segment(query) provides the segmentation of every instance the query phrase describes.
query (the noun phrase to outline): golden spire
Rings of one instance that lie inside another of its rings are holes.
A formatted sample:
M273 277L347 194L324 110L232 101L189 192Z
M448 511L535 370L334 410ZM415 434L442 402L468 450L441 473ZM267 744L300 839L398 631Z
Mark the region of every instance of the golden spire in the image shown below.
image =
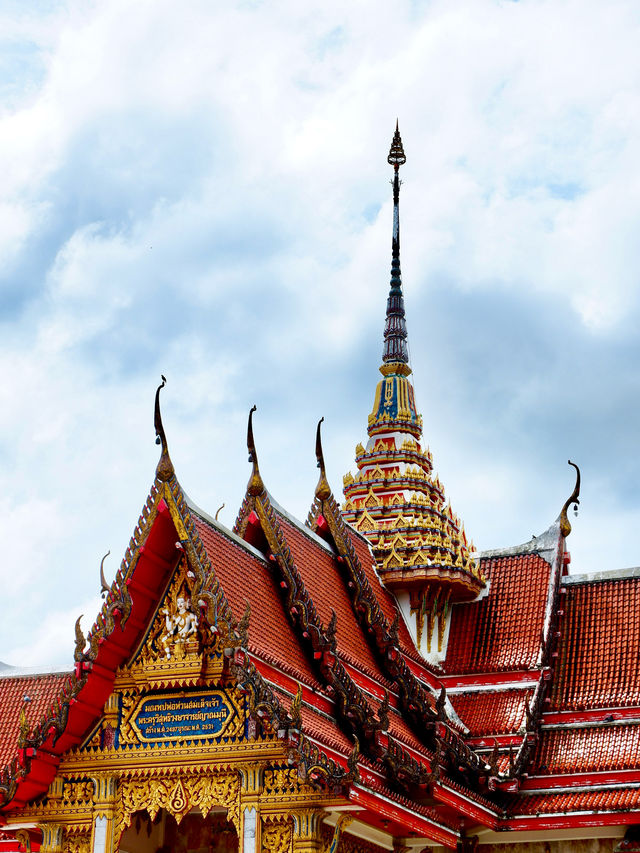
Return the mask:
M160 391L166 384L166 378L161 374L162 381L156 391L154 417L154 424L156 435L156 444L161 445L161 455L156 470L156 477L163 481L167 481L175 474L174 469L169 455L167 442L162 420L160 408Z
M262 494L265 490L264 484L260 474L253 433L252 420L253 413L257 408L255 404L251 409L249 415L247 433L247 446L249 454L249 461L254 465L247 489L249 495L256 496Z

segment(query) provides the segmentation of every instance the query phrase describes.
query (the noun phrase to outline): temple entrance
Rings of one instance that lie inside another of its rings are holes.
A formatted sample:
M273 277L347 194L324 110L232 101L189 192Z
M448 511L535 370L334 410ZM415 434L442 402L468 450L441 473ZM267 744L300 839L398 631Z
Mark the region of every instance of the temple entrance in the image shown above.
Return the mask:
M226 810L212 810L205 819L200 812L194 809L183 818L179 824L172 815L161 809L153 820L146 811L137 812L133 815L130 827L125 830L120 841L119 850L123 853L238 853L239 847L237 834L234 826L227 818Z

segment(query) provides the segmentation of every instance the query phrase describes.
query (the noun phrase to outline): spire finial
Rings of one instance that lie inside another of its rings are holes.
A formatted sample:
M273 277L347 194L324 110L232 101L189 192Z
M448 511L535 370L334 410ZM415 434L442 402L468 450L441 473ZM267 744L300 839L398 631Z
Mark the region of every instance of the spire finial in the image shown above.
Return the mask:
M392 255L390 291L387 303L383 353L383 363L401 363L408 364L409 359L406 340L407 336L400 266L399 202L400 181L399 176L399 167L406 162L406 158L397 122L387 161L394 168L393 191L394 208L393 217Z
M388 157L388 163L394 166L394 170L397 172L400 166L406 164L406 158L399 129L398 120L397 120L394 134Z
M161 455L156 470L156 477L163 481L169 480L174 473L174 469L169 455L167 442L162 420L160 408L160 390L166 386L166 378L161 374L161 383L156 390L155 401L154 424L156 435L156 444L161 445Z
M576 483L572 493L565 503L561 511L560 518L560 532L565 539L570 533L572 528L567 515L567 511L571 504L574 504L574 511L577 516L578 511L581 477L579 467L569 459L567 463L576 469Z
M249 461L254 465L247 489L249 495L256 496L261 494L266 490L260 474L253 433L252 419L254 411L258 408L254 404L250 411L249 415L247 433L247 446L249 454Z
M317 486L315 492L315 497L322 501L330 497L331 491L326 475L321 436L321 425L324 420L323 416L319 421L317 426L316 441L316 448L317 466L320 470L320 474Z

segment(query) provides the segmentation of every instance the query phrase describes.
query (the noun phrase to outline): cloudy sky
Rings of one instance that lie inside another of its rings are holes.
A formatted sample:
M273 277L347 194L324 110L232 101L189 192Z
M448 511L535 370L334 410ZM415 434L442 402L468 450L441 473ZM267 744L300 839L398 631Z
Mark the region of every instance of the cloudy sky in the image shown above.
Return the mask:
M574 572L639 565L640 310L640 8L635 0L469 0L366 2L103 0L97 3L0 0L0 534L2 541L0 659L15 665L70 664L75 616L83 612L85 631L97 612L100 558L110 548L106 577L113 577L153 478L157 456L153 428L153 397L161 372L169 380L163 396L164 421L179 480L192 499L231 526L249 475L244 438L247 410L257 403L256 436L264 479L276 500L304 518L315 486L314 428L324 414L327 470L337 493L365 431L378 373L390 257L391 197L387 151L398 116L407 155L401 201L402 267L417 399L440 479L479 549L521 543L551 524L574 485L569 456L583 468L582 505L570 539Z

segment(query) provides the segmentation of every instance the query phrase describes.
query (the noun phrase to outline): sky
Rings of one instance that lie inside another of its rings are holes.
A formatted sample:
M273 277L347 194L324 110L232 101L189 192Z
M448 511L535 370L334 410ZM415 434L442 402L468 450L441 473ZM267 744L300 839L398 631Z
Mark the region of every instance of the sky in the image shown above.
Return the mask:
M168 377L161 404L170 450L181 486L196 503L232 527L250 472L245 443L247 413L256 403L255 434L263 479L274 498L299 518L306 517L316 482L314 427L322 415L328 477L337 495L365 433L380 363L390 260L392 197L386 158L397 117L408 160L401 172L401 255L411 361L427 445L454 509L479 550L514 545L546 530L575 485L569 457L582 467L581 507L568 542L574 573L640 565L639 357L640 293L640 5L622 0L397 0L393 3L277 0L212 3L207 0L102 0L98 2L0 0L0 539L0 660L16 666L71 666L76 616L87 631L100 606L99 564L106 551L105 576L113 577L153 480L158 455L153 427L153 398L161 373Z

